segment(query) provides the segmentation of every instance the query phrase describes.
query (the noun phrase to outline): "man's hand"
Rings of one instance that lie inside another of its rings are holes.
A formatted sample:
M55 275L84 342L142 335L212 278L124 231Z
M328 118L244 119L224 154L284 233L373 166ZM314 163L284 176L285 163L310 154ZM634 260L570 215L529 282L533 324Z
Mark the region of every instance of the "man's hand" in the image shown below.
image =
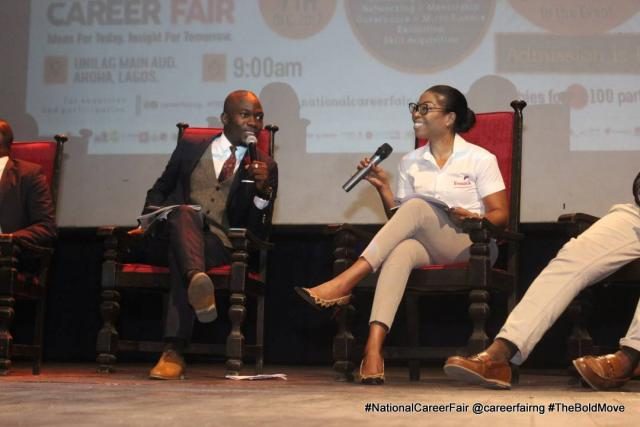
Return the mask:
M265 162L258 161L254 161L244 167L249 170L249 175L255 180L256 189L258 193L263 193L267 192L269 185L269 173L267 165Z

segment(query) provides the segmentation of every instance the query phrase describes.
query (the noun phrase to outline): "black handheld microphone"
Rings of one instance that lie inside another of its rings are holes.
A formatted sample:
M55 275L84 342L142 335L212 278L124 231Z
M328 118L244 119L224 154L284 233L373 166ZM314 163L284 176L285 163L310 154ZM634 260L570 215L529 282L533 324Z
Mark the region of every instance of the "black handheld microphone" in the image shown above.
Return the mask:
M379 147L371 158L370 163L364 168L356 172L342 187L346 192L348 192L363 179L366 174L370 171L372 167L376 166L389 156L394 149L387 143L385 143Z
M257 138L254 134L250 133L245 137L244 143L247 145L249 156L250 161L252 162L257 160L257 154L256 150Z

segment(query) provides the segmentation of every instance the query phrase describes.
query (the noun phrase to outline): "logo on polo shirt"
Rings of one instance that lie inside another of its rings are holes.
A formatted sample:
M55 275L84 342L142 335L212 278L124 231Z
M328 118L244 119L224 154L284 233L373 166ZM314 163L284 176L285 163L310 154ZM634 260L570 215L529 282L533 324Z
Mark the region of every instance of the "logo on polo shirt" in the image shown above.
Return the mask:
M462 179L454 179L454 186L469 186L472 184L468 175L464 175Z

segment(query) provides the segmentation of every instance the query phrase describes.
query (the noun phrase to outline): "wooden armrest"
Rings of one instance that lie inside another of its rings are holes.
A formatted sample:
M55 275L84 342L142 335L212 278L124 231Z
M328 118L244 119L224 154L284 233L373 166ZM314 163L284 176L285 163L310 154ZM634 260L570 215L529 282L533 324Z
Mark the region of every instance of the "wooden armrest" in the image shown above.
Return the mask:
M8 234L0 234L0 261L14 262L17 250L16 246L14 243L12 235Z
M564 214L558 217L558 222L569 223L582 223L580 224L590 225L594 223L600 219L598 217L583 213L571 213L567 214Z
M515 241L524 239L524 235L521 233L511 231L503 229L495 225L485 218L466 218L461 225L464 232L470 234L475 231L482 230L488 233L488 237L500 240L508 240Z
M271 243L263 240L259 238L249 230L245 228L231 228L229 231L228 236L233 246L234 250L270 250L275 246Z
M366 230L361 227L355 226L351 224L345 223L339 224L328 224L325 232L326 234L335 235L346 232L353 234L357 238L366 241L372 240L376 233Z
M47 247L34 244L21 240L17 240L10 234L0 234L0 245L2 245L2 249L0 249L0 254L7 255L11 253L15 253L15 247L19 248L21 252L26 254L31 257L41 257L54 254L54 249L50 247Z
M112 236L118 238L124 237L128 235L133 235L138 228L134 226L102 226L97 228L97 235L100 237L105 237Z
M103 259L108 260L122 262L126 260L137 260L140 256L140 249L144 243L143 234L131 233L138 228L134 226L102 226L97 229L97 236L103 239L104 243L104 250Z

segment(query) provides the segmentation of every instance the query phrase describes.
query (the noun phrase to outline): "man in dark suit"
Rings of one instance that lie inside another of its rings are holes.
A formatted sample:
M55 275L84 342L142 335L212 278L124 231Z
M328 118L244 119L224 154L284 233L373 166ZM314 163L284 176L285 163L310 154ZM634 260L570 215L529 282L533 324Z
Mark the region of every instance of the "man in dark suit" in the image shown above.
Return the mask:
M221 118L224 132L210 140L194 137L180 140L161 176L147 193L144 214L163 206L181 205L169 214L167 221L150 233L149 244L149 257L161 260L165 258L169 265L171 286L165 328L166 347L159 361L149 374L152 379L179 379L184 377L185 365L182 353L191 337L194 315L200 322L212 322L217 316L213 283L205 273L207 269L230 261L230 242L225 234L231 227L246 227L259 236L265 236L277 189L277 164L269 157L258 150L256 157L249 159L247 142L263 128L263 110L258 98L254 93L242 90L233 92L226 97ZM187 205L200 205L201 211L194 210Z
M54 218L54 209L48 185L39 165L24 161L10 158L10 148L13 141L13 132L9 124L5 120L0 120L0 233L11 234L18 247L28 248L30 246L51 246L57 234Z

